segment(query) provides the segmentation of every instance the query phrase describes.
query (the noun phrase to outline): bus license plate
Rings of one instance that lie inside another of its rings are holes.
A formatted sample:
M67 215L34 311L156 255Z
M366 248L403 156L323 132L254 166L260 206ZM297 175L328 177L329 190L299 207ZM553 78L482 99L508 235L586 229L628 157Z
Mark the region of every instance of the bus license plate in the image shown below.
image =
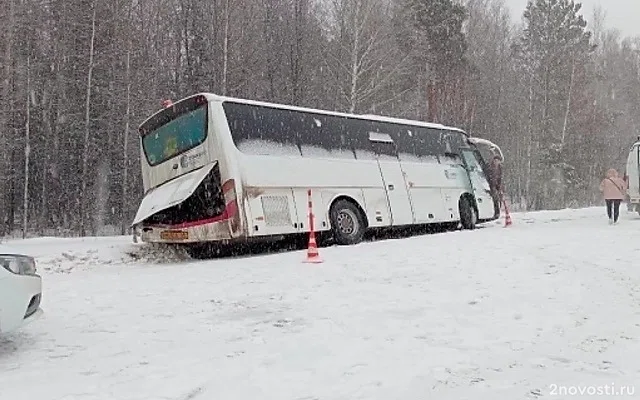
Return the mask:
M162 231L160 234L160 238L164 240L187 240L188 238L188 232L186 231L166 230L168 231Z

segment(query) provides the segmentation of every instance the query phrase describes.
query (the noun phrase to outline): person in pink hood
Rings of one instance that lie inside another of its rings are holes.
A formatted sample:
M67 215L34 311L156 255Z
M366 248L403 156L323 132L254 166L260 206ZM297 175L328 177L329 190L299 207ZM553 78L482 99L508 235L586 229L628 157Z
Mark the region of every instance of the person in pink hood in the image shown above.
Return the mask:
M619 177L617 172L614 168L607 170L607 176L600 184L600 190L603 194L605 200L610 224L617 224L619 216L619 210L621 202L625 198L627 186L626 181Z

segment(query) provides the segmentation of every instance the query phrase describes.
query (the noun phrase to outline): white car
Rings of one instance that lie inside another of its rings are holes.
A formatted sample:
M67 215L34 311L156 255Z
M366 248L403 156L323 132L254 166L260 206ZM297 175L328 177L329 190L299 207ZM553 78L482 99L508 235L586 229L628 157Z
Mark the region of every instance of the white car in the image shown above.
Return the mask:
M0 245L0 334L12 331L33 320L43 314L40 307L42 292L42 286L41 277L37 274L35 258L13 251L4 245Z

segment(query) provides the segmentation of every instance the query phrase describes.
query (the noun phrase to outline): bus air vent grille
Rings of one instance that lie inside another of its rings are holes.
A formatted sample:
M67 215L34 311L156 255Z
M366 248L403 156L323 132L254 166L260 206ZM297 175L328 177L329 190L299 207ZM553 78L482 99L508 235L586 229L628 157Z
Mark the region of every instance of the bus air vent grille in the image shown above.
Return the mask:
M261 199L263 211L265 218L265 222L267 226L291 226L292 223L288 199L286 196L262 196Z

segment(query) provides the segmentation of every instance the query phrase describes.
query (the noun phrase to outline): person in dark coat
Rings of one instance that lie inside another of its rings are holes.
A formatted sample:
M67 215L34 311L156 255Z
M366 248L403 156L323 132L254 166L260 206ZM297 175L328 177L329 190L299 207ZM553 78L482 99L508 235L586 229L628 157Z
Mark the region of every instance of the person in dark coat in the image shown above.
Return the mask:
M489 175L488 179L491 191L492 196L494 201L494 206L496 214L499 214L500 210L500 204L502 199L503 191L503 176L502 161L499 155L495 155L492 160L489 166Z

